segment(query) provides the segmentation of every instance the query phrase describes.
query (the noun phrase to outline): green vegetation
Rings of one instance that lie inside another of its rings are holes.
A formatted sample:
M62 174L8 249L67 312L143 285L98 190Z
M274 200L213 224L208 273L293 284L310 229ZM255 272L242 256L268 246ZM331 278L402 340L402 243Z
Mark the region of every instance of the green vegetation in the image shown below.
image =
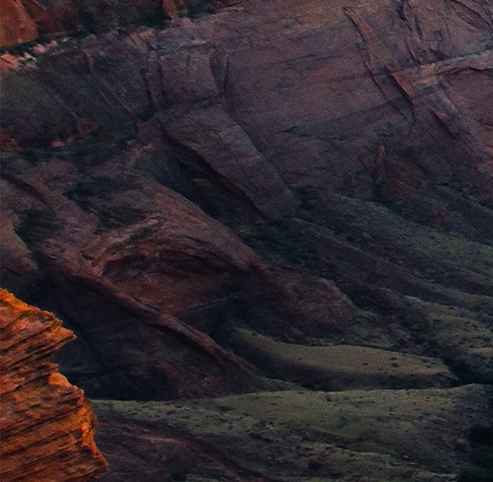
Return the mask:
M85 212L97 212L99 219L97 230L98 233L130 225L143 219L148 213L140 209L132 206L115 204L111 202L114 195L132 187L131 182L120 182L112 178L104 176L97 176L78 183L74 189L67 193L67 197L77 203Z
M101 232L126 226L133 224L145 218L147 213L144 211L130 206L114 205L104 205L99 211L99 222L97 232Z
M90 210L91 202L90 203L91 198L99 198L106 199L113 193L121 190L123 184L110 177L98 176L78 183L75 188L67 193L67 197L78 204L83 210L88 211Z
M454 450L451 444L468 432L470 426L484 420L488 394L482 386L473 385L447 389L401 390L357 390L338 392L310 392L299 389L277 392L265 392L219 398L174 402L126 402L96 399L93 406L99 420L105 425L112 420L125 420L125 433L142 430L142 426L165 426L177 431L189 440L199 440L201 445L214 448L216 460L227 459L243 473L255 473L257 477L312 482L327 480L377 482L400 482L407 479L416 482L457 482L457 475L462 469L464 474L469 463L467 454ZM213 477L207 463L212 458L202 457L187 475L187 480L245 480L230 478L216 464Z
M216 8L210 3L206 1L199 1L187 7L187 15L191 18L196 18L204 15L216 13Z
M471 441L473 449L469 456L471 466L461 471L460 475L459 482L491 482L493 479L493 426L476 425L471 428L469 435L469 440Z
M410 299L411 305L423 307L422 313L424 318L421 329L432 352L448 363L454 373L465 383L493 383L493 333L485 324L475 318L475 312L455 306L448 306L436 303L424 302L414 298ZM489 297L484 297L486 302Z
M476 425L471 428L469 436L471 442L478 444L493 446L493 427L491 426ZM493 456L491 462L493 465Z
M44 240L50 238L56 231L62 227L61 223L56 217L52 211L48 209L32 209L21 213L20 222L16 232L30 250L36 253Z
M440 386L450 386L455 382L455 378L441 361L433 358L408 355L392 351L352 345L310 346L278 342L273 339L245 329L237 329L231 339L236 352L256 363L262 369L274 377L293 382L312 389L339 390L361 388L379 388L383 386L391 388L410 388Z
M301 243L299 239L288 231L287 226L280 222L271 222L267 224L240 234L242 241L256 251L263 257L274 263L279 263L287 262L305 267L315 274L320 274L320 260L316 249L307 243Z

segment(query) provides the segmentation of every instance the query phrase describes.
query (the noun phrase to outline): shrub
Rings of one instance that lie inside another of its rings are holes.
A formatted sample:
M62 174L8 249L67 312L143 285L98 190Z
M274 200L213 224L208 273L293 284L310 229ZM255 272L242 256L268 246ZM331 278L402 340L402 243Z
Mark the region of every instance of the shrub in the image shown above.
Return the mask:
M469 434L469 438L473 443L480 444L489 445L493 445L493 427L487 426L477 425L472 427Z
M145 211L129 206L110 206L104 206L99 212L99 223L97 231L101 232L126 226L133 224L143 219L146 215Z
M62 225L51 210L47 209L33 209L23 212L20 216L20 223L16 230L17 235L19 236L30 250L34 252L38 251L41 244L44 240L50 238Z

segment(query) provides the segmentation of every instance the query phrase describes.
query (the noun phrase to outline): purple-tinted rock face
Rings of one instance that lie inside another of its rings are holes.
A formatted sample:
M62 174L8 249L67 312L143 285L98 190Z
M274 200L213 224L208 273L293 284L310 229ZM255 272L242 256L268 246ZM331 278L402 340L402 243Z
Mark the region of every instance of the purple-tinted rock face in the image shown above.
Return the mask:
M99 33L30 47L24 56L3 55L1 138L4 149L2 179L2 284L29 299L60 314L80 336L75 349L60 357L69 375L90 394L126 398L158 398L206 396L272 387L272 382L237 354L255 363L254 351L233 343L233 331L241 325L290 342L368 344L439 356L458 366L468 380L492 380L486 357L489 335L473 343L474 362L465 349L451 354L434 324L429 303L457 304L487 320L492 290L491 258L493 183L491 2L393 2L382 0L355 5L350 2L272 0L268 2L214 2L217 7L228 7L216 14L169 20L162 29L134 26L114 31L112 22L97 24ZM190 12L213 11L200 2L184 2ZM135 15L123 4L111 15Z
M135 119L160 118L165 131L177 143L201 145L199 155L217 158L216 149L240 149L252 165L254 183L267 176L273 179L276 175L260 160L263 156L289 186L325 186L363 197L376 188L384 190L389 197L412 195L408 186L423 181L458 185L491 202L491 84L491 8L487 1L482 9L457 2L449 9L439 0L425 10L419 2L406 3L401 9L384 1L350 8L342 2L301 2L249 2L245 10L204 17L199 21L177 20L166 30L112 34L65 44L40 57L34 70L5 76L2 128L22 146L39 146L76 134L76 121L89 122L100 135L113 141L135 138ZM217 129L220 122L225 133L213 135L207 129ZM241 191L256 191L253 187L242 186ZM199 117L210 117L208 127ZM217 108L205 112L212 102ZM275 198L282 188L274 187Z
M491 430L487 385L493 383L493 5L492 0L363 0L139 1L4 2L14 20L25 26L21 36L4 44L46 36L51 42L16 46L0 56L2 173L0 181L1 283L18 297L55 313L78 337L58 354L61 371L91 397L140 402L100 402L103 450L111 466L107 481L232 480L245 482L292 479L389 480L447 481L463 470L463 480L490 479L487 466L467 468L482 458L482 444L467 437L476 423L481 434Z

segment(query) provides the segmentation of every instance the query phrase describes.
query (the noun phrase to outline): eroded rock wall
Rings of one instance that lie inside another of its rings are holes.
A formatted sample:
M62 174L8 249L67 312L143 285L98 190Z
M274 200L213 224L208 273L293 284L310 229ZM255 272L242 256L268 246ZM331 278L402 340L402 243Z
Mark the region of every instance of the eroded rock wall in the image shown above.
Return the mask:
M82 36L28 46L0 57L2 77L1 282L33 303L60 315L79 338L57 355L66 376L93 397L120 399L98 404L103 421L101 441L114 470L105 476L109 481L183 479L247 481L294 477L384 480L491 480L491 384L493 380L493 230L491 152L492 141L492 1L401 1L287 0L216 1L212 4L231 7L211 15L211 3L171 1L154 6L174 20L149 27L141 24L114 29L118 9L82 15Z
M345 343L397 350L404 347L413 355L438 356L468 381L491 381L491 241L493 234L491 203L491 0L478 7L468 3L433 1L429 12L419 0L402 4L385 0L364 3L276 0L269 2L254 1L199 18L177 18L162 28L132 28L35 46L23 56L3 56L2 103L2 226L5 230L1 277L7 286L60 313L79 335L77 363L64 362L72 378L97 396L164 398L205 395L255 389L258 372L223 350L239 325L291 343ZM468 336L468 322L479 328L481 337ZM448 304L463 310L450 319ZM440 331L441 322L452 329Z
M22 480L80 482L91 480L107 470L107 464L94 442L96 419L90 404L81 390L70 384L51 361L54 352L74 337L73 333L62 327L62 323L53 315L23 303L5 290L0 290L0 322L2 351L0 359L1 379L0 393L1 401L0 428L2 435L0 477L6 482Z
M115 2L108 0L89 1L85 0L71 0L62 2L55 0L1 0L0 7L2 14L0 21L0 47L6 47L32 40L95 32L124 27L129 24L160 24L166 19L188 15L195 16L205 13L212 13L217 8L227 7L241 3L242 0L142 0L126 0Z

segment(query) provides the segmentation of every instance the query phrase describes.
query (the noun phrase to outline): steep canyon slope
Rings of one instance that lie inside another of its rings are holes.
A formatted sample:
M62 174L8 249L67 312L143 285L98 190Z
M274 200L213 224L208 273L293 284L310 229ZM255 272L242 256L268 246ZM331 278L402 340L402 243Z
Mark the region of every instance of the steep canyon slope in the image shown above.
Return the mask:
M491 476L481 454L489 449L492 414L488 407L493 379L493 6L492 0L325 1L255 0L223 3L189 2L159 13L159 25L122 8L124 21L97 21L89 33L83 16L76 35L7 49L2 57L1 286L60 317L79 337L58 357L64 374L91 397L118 400L96 403L102 422L101 440L112 469L105 480L126 480L144 472L149 481L167 477L177 480L324 480L453 480ZM319 427L301 407L313 406L325 421ZM354 419L360 405L374 404L380 408ZM411 430L415 409L423 421Z

